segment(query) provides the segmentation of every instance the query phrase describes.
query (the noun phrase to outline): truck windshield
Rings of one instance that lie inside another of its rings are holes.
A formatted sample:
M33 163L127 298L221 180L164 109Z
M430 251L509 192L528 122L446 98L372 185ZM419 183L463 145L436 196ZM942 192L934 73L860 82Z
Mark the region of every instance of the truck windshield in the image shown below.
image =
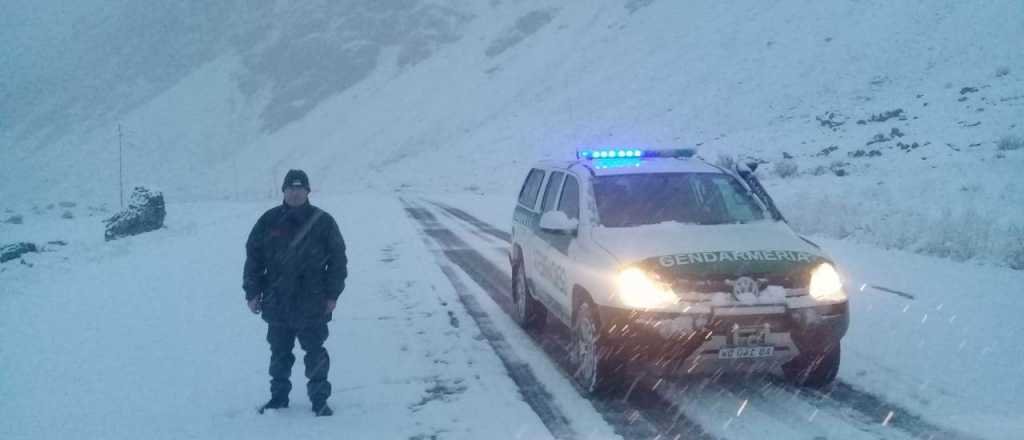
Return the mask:
M705 173L658 173L654 174L634 174L597 177L594 182L594 190L600 223L606 227L624 227L672 222L707 225L751 222L765 219L765 214L761 207L737 180L727 174Z

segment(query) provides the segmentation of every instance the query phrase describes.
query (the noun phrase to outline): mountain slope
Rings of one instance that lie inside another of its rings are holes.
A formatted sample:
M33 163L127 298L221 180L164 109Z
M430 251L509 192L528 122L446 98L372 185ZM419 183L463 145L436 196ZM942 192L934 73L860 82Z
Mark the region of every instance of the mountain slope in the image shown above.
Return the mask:
M1021 219L1022 194L1012 176L1022 165L1024 150L999 151L998 141L1024 135L1024 54L1014 46L1024 35L1024 5L1012 0L982 3L846 1L812 4L795 1L730 3L608 0L597 2L505 2L355 1L297 6L246 2L152 7L137 3L95 2L97 13L73 22L97 33L57 32L52 44L23 45L47 30L14 26L16 62L5 74L13 85L2 133L0 196L17 204L48 198L73 197L109 202L117 199L118 121L123 125L127 181L158 184L174 199L273 197L281 175L292 166L311 170L316 191L341 192L395 184L388 176L401 175L399 186L426 190L514 193L524 168L537 157L571 157L574 148L593 145L698 146L706 159L742 155L766 161L765 176L787 155L798 169L793 180L770 182L794 223L803 230L953 257L1011 264L1017 245L992 237L1021 234L1010 227ZM921 230L959 229L958 222L977 222L963 245ZM63 45L81 40L67 63L41 64L24 47L61 59ZM43 85L67 83L67 94L25 88L38 71ZM25 185L40 189L29 197L19 194Z

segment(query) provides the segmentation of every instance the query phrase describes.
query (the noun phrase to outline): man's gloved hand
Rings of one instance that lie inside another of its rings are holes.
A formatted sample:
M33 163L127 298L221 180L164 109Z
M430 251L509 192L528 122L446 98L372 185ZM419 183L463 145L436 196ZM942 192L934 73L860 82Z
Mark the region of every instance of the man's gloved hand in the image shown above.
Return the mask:
M257 297L247 301L248 309L254 314L259 314L261 311L261 298Z
M325 302L326 312L324 313L328 314L333 312L336 306L337 302L336 300L327 299Z

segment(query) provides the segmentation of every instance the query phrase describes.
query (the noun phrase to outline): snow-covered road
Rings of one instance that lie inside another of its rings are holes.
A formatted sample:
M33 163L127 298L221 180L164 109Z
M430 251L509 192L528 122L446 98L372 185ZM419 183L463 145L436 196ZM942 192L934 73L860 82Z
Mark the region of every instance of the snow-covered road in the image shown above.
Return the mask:
M635 384L630 393L592 400L593 407L625 438L673 438L677 435L687 438L842 438L979 438L952 425L937 423L919 415L915 407L903 407L884 397L870 393L841 380L828 395L797 389L772 376L697 378L664 378L635 372L631 379ZM497 226L477 218L464 210L443 203L427 202L418 206L433 206L433 211L418 207L411 216L421 223L425 234L434 237L447 259L458 266L509 313L509 275L506 261L507 237ZM533 345L547 353L565 373L569 369L564 348L568 341L567 329L550 319L548 328L542 335L533 335ZM467 242L483 243L474 250ZM444 233L439 232L438 224L445 224Z
M617 398L586 400L574 388L565 371L565 328L553 324L541 335L523 333L507 315L507 227L510 211L505 199L414 194L397 197L374 194L313 200L336 216L348 243L351 275L326 344L332 356L335 418L314 419L298 385L292 395L293 408L260 417L253 409L267 397L265 324L245 310L240 285L244 238L255 219L270 204L229 202L170 205L166 230L105 244L97 218L37 224L31 229L6 226L0 232L14 239L67 240L69 245L0 265L0 414L0 439L130 438L462 438L754 438L1020 438L1024 429L1018 415L1024 406L1016 397L1024 382L1016 367L1024 358L1014 334L1024 307L1014 298L1015 286L1024 285L1024 274L823 240L847 274L853 318L837 386L828 396L798 391L771 376L673 379L639 376L631 394ZM913 299L869 287L873 285L911 294ZM301 364L292 376L301 385Z

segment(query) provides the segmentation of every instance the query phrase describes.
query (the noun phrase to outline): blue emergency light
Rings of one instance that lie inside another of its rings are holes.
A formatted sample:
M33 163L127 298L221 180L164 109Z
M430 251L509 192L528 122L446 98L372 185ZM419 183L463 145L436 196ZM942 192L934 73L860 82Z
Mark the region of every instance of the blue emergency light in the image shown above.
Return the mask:
M640 158L658 157L667 158L688 158L692 157L696 154L696 150L691 148L659 150L647 150L631 148L629 149L611 149L589 150L577 150L577 159L585 160L604 159L612 159L627 158L625 159Z
M638 149L610 149L606 150L577 150L577 158L586 160L599 159L622 158L637 158L644 157L645 151Z

